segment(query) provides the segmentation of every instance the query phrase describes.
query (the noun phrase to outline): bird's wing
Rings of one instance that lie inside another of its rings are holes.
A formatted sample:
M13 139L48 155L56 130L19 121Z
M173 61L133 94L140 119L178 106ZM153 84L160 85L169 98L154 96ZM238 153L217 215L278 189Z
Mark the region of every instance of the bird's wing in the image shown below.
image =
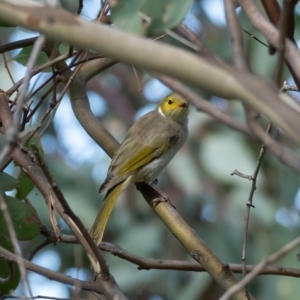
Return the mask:
M172 128L158 128L156 135L150 134L148 126L144 126L141 132L140 127L138 133L135 129L135 126L133 126L118 150L114 156L110 166L106 180L100 188L100 192L106 191L124 180L135 171L148 163L152 160L160 156L164 153L177 141L177 137L176 133L170 135L170 130L172 134ZM154 130L155 124L152 120L150 125Z

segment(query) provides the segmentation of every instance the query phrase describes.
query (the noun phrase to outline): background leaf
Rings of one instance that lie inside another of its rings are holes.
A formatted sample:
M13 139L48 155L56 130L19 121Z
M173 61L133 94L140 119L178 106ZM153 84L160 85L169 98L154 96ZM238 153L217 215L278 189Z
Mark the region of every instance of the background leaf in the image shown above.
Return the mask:
M12 263L13 274L12 278L8 281L4 283L0 283L0 296L6 294L8 294L10 290L15 290L19 283L20 279L20 273L18 267L16 263ZM0 277L3 278L7 278L11 272L7 261L0 257ZM13 249L12 245L8 238L7 238L0 233L0 246L6 249L7 250L12 251Z
M16 188L19 184L19 180L10 175L6 173L1 173L0 176L0 190L5 191L10 191Z
M21 202L16 198L5 195L6 203L8 207L9 212L11 216L18 240L31 240L39 234L39 227L36 221L36 217L35 212L27 203ZM5 223L4 217L2 212L0 212L0 233L7 237L9 236L6 221Z
M125 1L117 1L116 5L111 8L111 14L112 20L115 26L123 30L136 33L137 34L143 35L145 31L145 27L143 26L143 22L142 18L138 14L142 6L146 1L144 0L129 0Z
M151 17L151 24L147 31L148 34L157 34L165 32L166 29L172 28L179 24L184 18L189 10L190 6L193 1L189 0L185 1L177 0L150 0L144 5L142 11L146 14Z
M21 200L25 198L33 189L34 188L34 184L24 171L21 169L19 177L19 184L17 189L16 198L20 199ZM26 145L31 151L32 149L32 145L35 145L37 148L39 153L43 158L44 156L44 152L42 144L38 136L34 135L27 143Z
M24 66L26 66L29 58L31 54L33 46L30 46L23 48L17 55L12 58L15 61ZM40 66L48 62L49 61L48 56L44 53L46 52L40 52L40 53L37 59L36 66ZM59 47L60 54L64 54L67 53L69 48L66 44L62 43ZM48 68L43 71L44 72L51 72L51 68Z

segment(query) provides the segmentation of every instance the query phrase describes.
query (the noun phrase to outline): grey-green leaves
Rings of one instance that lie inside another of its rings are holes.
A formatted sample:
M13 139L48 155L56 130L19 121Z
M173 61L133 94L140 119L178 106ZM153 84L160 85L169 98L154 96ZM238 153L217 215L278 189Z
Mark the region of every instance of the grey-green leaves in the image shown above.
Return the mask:
M181 1L183 0L129 0L125 1L117 0L113 2L111 13L113 22L115 26L121 29L143 35L148 35L164 33L168 29L174 27L182 21L187 13L192 2L191 0Z

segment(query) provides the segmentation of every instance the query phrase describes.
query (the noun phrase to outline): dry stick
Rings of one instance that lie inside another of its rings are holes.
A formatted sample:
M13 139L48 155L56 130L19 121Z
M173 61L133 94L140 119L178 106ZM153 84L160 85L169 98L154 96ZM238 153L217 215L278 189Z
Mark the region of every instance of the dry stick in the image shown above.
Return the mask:
M246 110L246 113L247 123L254 134L266 147L271 154L275 156L278 160L284 164L289 166L293 165L295 167L292 169L296 170L297 169L299 173L300 171L300 161L298 157L289 149L278 142L276 141L262 129L256 120L256 114L253 114L253 113Z
M45 36L41 35L35 42L26 67L27 67L26 75L24 79L24 83L20 91L16 108L14 125L17 129L21 116L23 106L27 89L29 84L29 82L32 76L32 72L31 71L34 67L36 63L38 56L41 51L46 39Z
M35 37L31 38L20 40L3 45L0 46L0 54L13 50L22 48L27 47L33 45L36 40L39 37Z
M218 300L227 300L231 297L237 292L241 289L253 279L262 270L267 266L277 261L281 258L283 257L291 251L300 244L300 236L289 243L273 254L269 256L263 260L249 273L237 284L233 286L224 293L224 295Z
M51 197L57 211L67 224L90 256L94 256L97 263L101 260L102 255L101 253L92 240L85 228L80 226L76 219L73 220L69 215L70 211L68 210L65 214L65 207L62 206L44 174L41 171L37 166L33 164L30 158L24 153L20 149L16 148L11 155L15 162L21 167L26 170L28 176L35 184L45 199ZM96 278L96 283L99 289L93 289L96 291L101 291L109 299L113 299L114 296L117 296L121 299L125 299L124 295L120 291L111 275L107 280L104 275ZM10 126L13 120L6 98L0 97L0 119L5 129ZM91 248L90 244L94 244Z
M64 54L38 67L31 71L31 77L39 73L57 63L65 60L69 58L69 56L68 54ZM24 78L20 80L14 85L14 86L9 89L6 93L9 95L13 94L24 82L25 78Z
M245 33L251 38L258 42L267 48L271 48L270 46L262 41L250 32L245 29L242 29L244 33Z
M34 299L41 299L39 298L50 300L87 300L87 298L72 297L64 298L49 296L42 295L38 295L31 298ZM21 298L17 295L4 295L0 298L3 299L7 299L5 298L13 299L17 299ZM30 298L24 297L23 296L22 300L27 300ZM103 299L99 298L97 298L101 300Z
M57 109L58 106L60 102L57 102L55 106L53 107L49 107L45 113L37 123L37 124L27 129L25 131L29 129L29 133L27 137L22 141L22 145L20 142L18 147L23 148L23 146L27 144L27 143L42 125L45 120L51 112L53 110ZM10 158L9 156L6 160L2 161L0 161L0 172L3 171L12 160L11 156ZM18 135L22 135L24 132L23 132Z
M279 22L279 45L277 49L279 53L276 66L275 68L274 77L275 84L280 87L282 80L282 74L284 62L285 48L285 40L287 35L288 23L292 13L293 13L293 5L291 1L283 1L283 6Z
M277 28L265 19L256 6L253 0L239 0L239 2L249 19L253 26L261 32L271 44L277 48L279 47L279 36ZM294 43L286 39L285 42L286 49L285 54L285 61L298 88L300 87L300 78L298 62L299 62L297 57L298 49ZM266 11L270 19L273 13L265 6ZM294 6L296 1L292 1ZM262 2L267 2L267 0Z
M236 70L229 66L214 65L204 59L180 49L155 42L112 28L85 21L60 9L46 9L38 7L29 8L24 11L23 7L0 1L0 18L21 26L39 31L53 39L63 40L78 47L88 47L95 51L137 66L171 75L188 82L207 91L215 93L220 97L232 99L240 98L263 113L280 126L297 141L300 141L297 126L300 114L278 100L277 90L274 89L274 85L257 76ZM287 50L286 55L288 59L290 52L297 47L287 40ZM298 51L294 56L295 71L300 64ZM97 32L101 39L90 39L93 31ZM49 26L49 20L57 22L58 26ZM30 17L34 18L34 22L29 22ZM120 45L123 51L119 51Z
M292 91L299 92L299 90L297 86L293 86L289 85L285 80L283 83L283 85L280 90L280 92Z
M245 56L243 42L243 37L242 32L236 13L236 7L232 0L224 0L225 10L227 23L229 28L230 37L232 48L232 57L237 68L247 71L249 69L248 66Z
M46 92L40 97L40 100L33 109L32 108L26 119L26 122L30 122L31 119L43 102L51 92L53 88L52 87L51 85Z
M237 18L235 5L232 0L224 0L226 17L229 29L232 51L232 57L237 68L245 71L249 71L249 67L248 67L244 52L243 39L241 28L239 22ZM244 239L242 249L242 264L243 276L247 275L246 274L246 254L248 231L248 226L250 218L250 208L252 205L252 201L253 193L252 196L248 198L246 213L246 217L244 220ZM256 177L252 177L252 186L253 190L255 189ZM248 299L250 299L248 288L249 287L245 286L245 294ZM257 169L256 176L257 176L260 164L259 162Z
M195 44L198 49L197 53L201 56L203 56L207 58L212 60L216 60L220 63L223 63L215 57L212 53L202 42L199 38L190 28L183 24L179 24L181 25L177 25L175 29L178 34L182 36L184 36L184 38L188 40L189 40L194 46Z
M139 270L147 269L146 270L152 269L165 270L179 270L184 271L203 272L207 271L201 266L197 263L175 260L166 260L162 259L146 258L138 256L120 247L107 242L101 242L99 246L100 249L120 258L130 262L137 265ZM258 275L271 275L288 276L293 277L300 278L300 269L282 267L268 267L263 269ZM39 221L39 226L41 229L41 234L43 234L50 243L54 243L58 241L57 240L55 233L49 229L43 224ZM70 243L72 244L79 243L76 237L71 235L65 234L60 234L61 242L68 244ZM242 266L238 264L229 264L230 269L235 273L242 273ZM256 265L247 265L247 272L252 271Z
M151 270L149 269L166 270L193 271L194 272L207 272L202 266L197 263L190 262L177 260L166 260L162 259L146 258L138 256L120 247L107 242L101 242L99 246L100 249L120 258L137 265L139 270L144 270L142 269ZM267 267L262 270L258 275L271 275L288 276L293 277L300 278L300 269L292 268L288 268L279 266L277 267ZM53 243L57 242L57 240L54 232L42 225L43 228L41 232L47 239L49 242ZM69 244L79 243L75 236L64 234L60 234L61 242ZM236 264L229 264L230 269L235 273L242 273L242 265ZM247 272L252 271L257 265L247 265Z
M22 262L26 269L34 272L44 276L51 280L54 280L62 283L69 284L74 286L79 283L82 289L87 290L91 290L97 292L101 292L101 289L98 282L88 281L84 281L74 278L71 277L58 272L53 271L35 264L21 257ZM18 256L12 253L4 248L0 246L0 257L8 261L17 261L18 257Z
M202 266L197 263L190 262L177 260L167 260L161 259L147 258L141 257L130 252L120 247L107 242L102 242L99 246L100 249L120 258L137 265L139 270L143 270L144 269L148 270L152 269L163 270L177 270L182 271L203 272L207 272ZM300 278L300 269L292 268L280 267L282 266L275 267L266 267L260 271L259 275L270 275L287 276L291 277ZM40 224L41 229L41 233L46 237L49 243L53 243L57 242L57 239L55 233L42 224ZM74 236L66 234L60 234L61 242L69 244L77 244L78 242L77 238ZM235 273L242 273L242 265L236 264L229 264L230 269ZM257 265L247 265L247 272L252 271Z
M3 59L5 67L10 78L13 84L15 84L15 82L12 75L9 67L7 62L5 53L1 54L3 55Z
M246 273L246 253L248 238L248 232L250 216L250 211L251 207L255 207L253 205L253 199L254 193L256 189L256 184L257 178L261 165L264 155L266 151L266 147L262 144L261 148L257 162L257 163L256 167L252 176L251 175L252 184L249 196L246 204L247 206L245 219L244 232L244 239L243 243L242 258L243 274L245 277ZM269 125L266 132L269 134L272 128L272 125ZM240 174L234 173L238 176Z
M107 251L111 254L128 261L137 265L139 270L159 269L164 270L178 270L187 271L202 272L206 270L200 265L196 263L183 261L173 260L167 260L148 258L140 257L125 250L118 246L106 242L102 242L99 246L101 250ZM260 271L260 275L283 275L300 278L300 269L289 268L275 267L269 267ZM242 273L242 266L237 264L229 264L230 269L235 273ZM247 265L247 272L252 271L257 265Z
M30 262L33 258L37 253L37 252L50 244L53 243L53 242L47 239L46 240L42 242L32 249L29 254L28 259Z
M7 142L0 154L0 162L2 162L12 151L16 145L18 137L19 125L21 119L23 106L26 92L28 87L31 76L31 71L34 67L38 56L43 46L45 40L45 36L40 36L36 41L33 48L27 64L27 70L22 89L20 91L14 117L14 120L9 129L7 129L5 134L6 136Z
M136 79L139 92L142 93L142 88L139 77L137 73L136 69L132 64L132 70L133 68L134 75Z
M32 145L34 155L36 159L38 164L49 182L59 202L63 209L63 215L62 217L67 223L70 227L70 220L74 223L71 225L77 227L83 236L88 245L97 256L97 260L100 265L101 272L101 276L108 279L110 276L108 268L104 259L100 252L96 250L97 248L95 244L86 230L84 226L80 220L73 212L69 206L57 184L55 182L50 172L43 159L40 155L35 145ZM52 199L52 203L55 208L58 206L53 202L55 202L51 196L48 197ZM66 219L66 214L71 219ZM92 256L91 259L95 259Z
M0 194L0 210L2 211L7 227L9 235L13 248L14 252L16 256L16 261L19 267L19 268L21 275L22 281L29 294L29 295L32 299L32 293L27 276L27 273L24 264L22 260L21 254L19 250L19 245L17 239L16 233L14 227L6 202L1 192Z

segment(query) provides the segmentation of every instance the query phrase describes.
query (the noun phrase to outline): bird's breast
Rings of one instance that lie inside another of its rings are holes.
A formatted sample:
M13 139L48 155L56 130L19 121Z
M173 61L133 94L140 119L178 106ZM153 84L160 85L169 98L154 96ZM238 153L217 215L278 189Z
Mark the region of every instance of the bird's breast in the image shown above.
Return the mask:
M148 183L156 179L161 172L163 171L166 166L175 155L182 146L182 142L175 144L159 157L155 158L144 166L142 167L133 174L132 175L134 178L134 182L146 182Z

